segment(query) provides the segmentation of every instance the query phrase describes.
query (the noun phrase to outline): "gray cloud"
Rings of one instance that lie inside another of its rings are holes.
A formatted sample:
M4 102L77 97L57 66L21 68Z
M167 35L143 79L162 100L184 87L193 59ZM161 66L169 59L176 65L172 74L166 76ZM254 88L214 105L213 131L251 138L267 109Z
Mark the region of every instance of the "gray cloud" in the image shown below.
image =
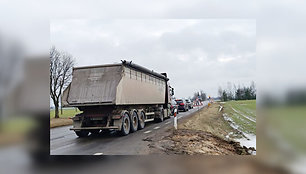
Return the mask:
M196 91L202 89L210 95L216 96L217 92L218 86L226 87L227 82L246 84L255 79L256 51L256 20L216 19L206 20L55 20L51 21L51 42L60 49L70 52L76 58L78 66L111 63L118 62L122 59L132 60L136 63L144 66L159 72L167 72L171 80L170 82L176 89L176 93L177 97L187 97L192 95Z

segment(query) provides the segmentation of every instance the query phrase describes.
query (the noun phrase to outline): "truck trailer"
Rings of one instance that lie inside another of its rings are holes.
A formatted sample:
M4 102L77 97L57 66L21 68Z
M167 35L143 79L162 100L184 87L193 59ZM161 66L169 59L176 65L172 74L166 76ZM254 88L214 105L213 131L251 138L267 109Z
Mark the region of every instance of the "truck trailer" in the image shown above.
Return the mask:
M80 137L85 137L91 134L96 134L104 131L113 130L119 131L123 136L144 128L146 122L150 120L158 122L162 122L164 119L169 118L171 113L170 109L171 103L171 99L174 94L174 90L169 84L169 80L166 73L158 73L128 61L123 60L121 63L96 66L78 67L73 68L72 81L62 94L61 101L63 107L77 107L82 113L76 115L72 118L73 122L73 127L69 129L75 131L76 135Z

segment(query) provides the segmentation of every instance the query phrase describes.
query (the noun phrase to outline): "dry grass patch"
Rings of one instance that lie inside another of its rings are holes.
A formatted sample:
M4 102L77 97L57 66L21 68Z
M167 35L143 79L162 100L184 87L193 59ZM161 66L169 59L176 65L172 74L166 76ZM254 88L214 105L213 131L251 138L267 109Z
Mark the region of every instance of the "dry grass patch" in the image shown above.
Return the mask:
M53 118L51 119L50 120L50 128L60 127L61 126L72 125L73 122L72 119L66 118Z
M200 131L211 132L215 135L224 138L230 132L234 132L235 130L230 127L230 126L224 119L221 112L219 112L219 104L217 103L213 103L208 107L203 109L196 113L190 118L186 121L178 124L178 128L181 129L200 130Z

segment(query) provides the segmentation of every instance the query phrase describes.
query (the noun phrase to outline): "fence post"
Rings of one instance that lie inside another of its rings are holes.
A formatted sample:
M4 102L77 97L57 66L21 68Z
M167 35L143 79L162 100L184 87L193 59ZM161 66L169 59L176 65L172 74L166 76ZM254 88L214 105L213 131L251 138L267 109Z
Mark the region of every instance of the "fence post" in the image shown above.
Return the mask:
M177 130L177 109L175 109L174 112L174 129Z

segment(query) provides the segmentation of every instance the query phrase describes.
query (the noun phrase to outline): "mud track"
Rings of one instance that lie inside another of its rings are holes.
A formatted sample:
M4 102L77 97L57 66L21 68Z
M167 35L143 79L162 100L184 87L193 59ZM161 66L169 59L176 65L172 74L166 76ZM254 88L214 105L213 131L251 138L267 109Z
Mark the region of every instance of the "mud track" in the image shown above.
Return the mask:
M231 141L227 141L221 138L216 136L211 133L197 130L183 129L179 129L174 131L172 135L165 137L159 142L163 148L163 151L167 154L180 154L195 155L199 154L212 155L250 155L249 149L245 147L241 147L238 142ZM151 146L154 147L154 145Z

